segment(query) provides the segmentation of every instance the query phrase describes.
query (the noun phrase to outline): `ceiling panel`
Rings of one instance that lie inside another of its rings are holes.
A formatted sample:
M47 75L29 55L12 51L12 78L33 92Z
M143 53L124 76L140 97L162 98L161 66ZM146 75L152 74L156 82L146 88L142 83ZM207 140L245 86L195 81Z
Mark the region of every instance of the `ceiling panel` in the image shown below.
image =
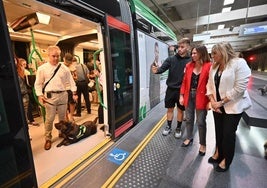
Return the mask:
M242 40L245 42L235 44L234 36L238 39L239 29L240 25L267 21L267 0L235 0L234 4L223 6L223 0L142 0L142 2L152 9L152 10L172 28L179 38L186 37L193 39L194 34L208 33L212 33L210 42L209 40L200 42L209 46L210 46L211 40L213 44L217 38L219 42L223 36L224 41L230 41L233 46L239 46L235 48L242 51L251 50L254 46L259 49L260 45L254 45L250 39L252 37ZM255 37L255 41L262 46L266 45L265 39L267 38L267 35L262 35ZM223 7L231 7L231 11L227 13L221 13ZM225 29L215 32L213 31L218 31L218 24L225 24ZM167 19L165 15L169 17ZM250 45L246 44L250 42Z

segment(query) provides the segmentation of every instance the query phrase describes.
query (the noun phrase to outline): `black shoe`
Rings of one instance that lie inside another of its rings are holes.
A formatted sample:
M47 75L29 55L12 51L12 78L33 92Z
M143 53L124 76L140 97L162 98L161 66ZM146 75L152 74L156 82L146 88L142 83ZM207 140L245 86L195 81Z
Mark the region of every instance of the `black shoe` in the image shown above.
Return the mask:
M221 168L218 164L215 169L217 172L223 172L227 171L229 167Z
M205 152L199 151L199 155L202 156L206 155L205 154Z
M219 160L217 159L213 159L215 158L211 157L208 159L208 163L213 163L211 164L215 163L219 163Z
M184 141L181 146L182 147L187 147L193 143L193 139L190 139L187 145L186 143L185 145Z
M264 156L267 161L267 141L264 145L264 150L265 156Z
M81 114L75 113L77 114L72 115L76 117L81 117Z

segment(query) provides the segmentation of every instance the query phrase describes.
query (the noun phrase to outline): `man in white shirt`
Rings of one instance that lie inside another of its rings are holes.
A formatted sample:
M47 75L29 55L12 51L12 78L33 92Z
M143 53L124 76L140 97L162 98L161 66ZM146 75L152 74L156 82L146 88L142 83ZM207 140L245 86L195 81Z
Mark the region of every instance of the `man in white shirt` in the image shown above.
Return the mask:
M46 111L45 120L45 142L44 149L48 151L51 147L53 123L55 119L56 111L58 114L58 121L65 120L65 118L67 108L68 98L68 94L66 90L66 85L70 84L70 89L73 93L74 100L78 99L77 98L76 93L76 85L68 68L63 64L59 63L61 50L58 46L49 46L47 50L49 61L40 66L37 71L35 85L36 94L38 97L39 103L44 106ZM57 71L55 74L55 69Z

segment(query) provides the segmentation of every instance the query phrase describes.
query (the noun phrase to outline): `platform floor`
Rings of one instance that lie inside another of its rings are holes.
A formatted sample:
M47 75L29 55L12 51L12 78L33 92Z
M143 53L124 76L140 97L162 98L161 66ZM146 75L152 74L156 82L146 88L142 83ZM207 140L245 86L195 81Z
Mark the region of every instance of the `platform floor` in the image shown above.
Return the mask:
M219 187L230 187L234 188L239 187L254 187L261 188L266 187L267 181L267 175L266 171L267 167L267 162L263 157L263 144L267 136L267 130L262 128L250 127L246 126L243 121L241 121L237 132L236 149L236 153L232 164L229 171L223 173L219 173L214 170L214 166L207 162L209 157L213 154L215 142L214 131L214 126L212 120L212 114L209 112L208 119L207 152L204 157L198 156L199 145L197 132L195 132L194 141L193 145L186 148L179 146L182 144L183 138L178 140L171 135L164 137L161 133L163 129L160 129L131 166L128 169L115 185L116 188L131 187L152 187L150 188L159 187L163 188L192 187L199 188L204 187L208 188Z
M187 148L180 147L184 139L175 139L173 134L166 136L162 136L162 131L165 125L165 120L160 128L144 148L132 164L122 169L124 172L118 179L113 187L139 187L154 187L170 188L185 187L222 187L237 188L235 187L261 188L266 187L267 181L267 162L264 158L264 150L263 145L267 137L267 129L258 127L249 127L242 119L239 125L237 132L236 151L234 159L229 171L222 173L215 172L213 166L207 162L209 157L214 153L215 138L213 116L210 110L207 117L208 128L207 133L207 149L206 154L203 158L198 155L199 146L198 141L198 134L195 128L194 142L193 145ZM121 149L129 152L129 156L143 139L153 128L164 114L163 104L159 104L148 116L145 120L127 134L120 140L96 162L85 169L77 176L62 187L102 187L120 166L109 160L110 153L115 149Z
M133 187L155 188L153 187L166 188L178 188L182 187L205 188L221 187L238 188L262 188L266 187L267 181L267 160L264 159L264 144L267 139L267 128L247 125L245 121L241 119L237 132L235 154L231 167L227 172L219 173L214 170L214 166L208 163L208 158L214 153L215 137L214 126L212 112L208 111L207 122L207 146L206 155L202 157L198 155L199 146L198 139L198 133L195 126L194 143L189 147L185 148L181 147L185 134L179 139L175 139L173 134L166 136L162 136L163 129L166 124L164 118L166 110L162 101L147 116L144 120L126 134L98 159L92 164L88 166L76 176L66 183L63 187L77 187L81 188L94 187L114 187L121 188L125 187L129 188ZM122 164L117 164L109 158L116 148L128 152L129 155ZM149 140L146 144L142 141L158 126L159 128ZM140 153L137 157L133 157L134 152L136 152L136 148L140 148ZM176 118L173 122L173 129L175 126ZM185 124L183 123L183 131Z

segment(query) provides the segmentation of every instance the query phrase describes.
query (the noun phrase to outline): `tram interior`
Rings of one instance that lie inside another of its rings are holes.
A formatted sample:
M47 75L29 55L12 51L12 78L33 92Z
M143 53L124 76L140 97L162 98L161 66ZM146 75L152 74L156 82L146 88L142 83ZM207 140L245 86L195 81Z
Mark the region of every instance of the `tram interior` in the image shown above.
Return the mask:
M48 7L47 5L34 1L25 0L21 1L11 0L5 0L4 5L8 27L13 47L17 56L27 59L29 54L33 47L33 41L35 44L36 48L44 60L47 60L46 50L49 45L56 45L58 44L65 45L64 41L82 36L89 36L87 40L73 44L75 47L74 54L78 56L81 63L85 63L88 58L84 55L84 51L95 51L102 47L101 41L99 39L100 33L98 32L99 24L70 14L55 8ZM72 164L99 144L106 138L101 128L100 130L101 125L98 123L98 130L96 134L82 140L77 143L67 146L55 147L63 139L58 137L58 132L54 126L53 131L52 147L49 151L44 150L44 120L40 112L38 106L36 111L34 112L35 120L40 126L29 126L29 134L36 173L38 185L41 185ZM76 123L81 124L86 121L95 119L98 115L98 111L97 111L99 104L98 100L91 100L91 114L87 114L86 110L82 110L82 117L74 117ZM40 13L46 16L45 21L48 23L41 23L40 19L37 23L35 19L39 13ZM25 43L25 46L32 46L26 49L22 48L17 49L16 42ZM36 54L32 56L37 66L40 60ZM53 122L56 123L57 119Z

